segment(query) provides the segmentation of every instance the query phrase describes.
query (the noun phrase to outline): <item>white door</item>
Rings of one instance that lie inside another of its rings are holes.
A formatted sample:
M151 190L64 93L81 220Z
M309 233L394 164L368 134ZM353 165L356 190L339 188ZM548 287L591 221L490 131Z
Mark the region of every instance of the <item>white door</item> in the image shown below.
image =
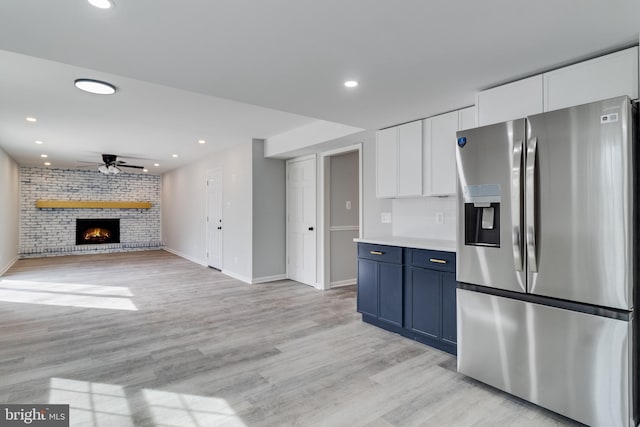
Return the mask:
M287 270L288 278L312 286L316 287L316 159L314 157L301 160L295 160L287 162Z
M220 170L216 170L210 174L207 184L207 262L209 266L218 269L222 269L222 181L222 174Z

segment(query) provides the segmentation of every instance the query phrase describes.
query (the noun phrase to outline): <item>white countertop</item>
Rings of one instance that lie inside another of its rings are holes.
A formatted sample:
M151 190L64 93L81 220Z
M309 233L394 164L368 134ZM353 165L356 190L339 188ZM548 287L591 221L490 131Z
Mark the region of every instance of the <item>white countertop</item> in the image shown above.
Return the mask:
M360 243L366 243L386 245L422 249L426 249L452 252L456 252L456 242L448 240L427 239L421 238L415 238L392 236L387 236L383 237L357 238L353 241Z

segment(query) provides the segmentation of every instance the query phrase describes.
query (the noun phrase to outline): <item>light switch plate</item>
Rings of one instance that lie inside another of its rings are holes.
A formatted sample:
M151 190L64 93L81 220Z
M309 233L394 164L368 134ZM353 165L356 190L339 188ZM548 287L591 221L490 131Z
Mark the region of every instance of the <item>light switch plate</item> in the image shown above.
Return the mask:
M444 213L442 212L436 212L435 214L435 218L436 224L443 224L444 222Z
M382 212L381 215L381 223L391 223L392 221L392 217L390 212Z

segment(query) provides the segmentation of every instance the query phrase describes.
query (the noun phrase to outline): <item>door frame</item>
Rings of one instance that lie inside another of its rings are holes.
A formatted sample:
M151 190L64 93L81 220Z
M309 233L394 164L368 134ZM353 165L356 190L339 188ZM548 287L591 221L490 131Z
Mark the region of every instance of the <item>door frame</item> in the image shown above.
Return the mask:
M311 286L317 289L320 289L318 281L318 244L319 236L321 236L320 230L318 227L318 177L317 156L314 152L314 154L307 155L286 160L285 175L285 216L286 231L285 236L286 241L285 244L286 250L285 257L285 274L288 280L290 278L289 265L289 253L290 249L289 244L289 201L289 168L290 164L313 159L316 164L315 165L316 173L314 185L316 194L316 223L315 227L316 231L316 271L314 283Z
M318 249L317 253L320 254L317 267L318 289L325 290L331 289L331 281L330 274L331 270L330 259L330 249L331 245L330 228L330 159L332 156L358 151L359 201L359 210L358 214L359 220L359 238L363 238L363 160L362 143L358 143L353 145L327 151L321 153L319 158L320 166L318 169L320 174L319 182L318 225Z
M209 258L210 241L210 229L213 225L213 222L208 220L211 213L209 211L210 202L209 198L210 196L209 181L213 179L219 179L220 205L220 213L221 221L223 218L224 207L223 190L223 171L221 167L207 170L205 187L206 185L206 201L205 206L207 222L206 223L206 243L205 254L206 266L214 268L219 268L222 272L224 257L224 243L223 239L224 227L220 234L220 244L221 248L220 259L220 267L214 267L209 264L210 256Z

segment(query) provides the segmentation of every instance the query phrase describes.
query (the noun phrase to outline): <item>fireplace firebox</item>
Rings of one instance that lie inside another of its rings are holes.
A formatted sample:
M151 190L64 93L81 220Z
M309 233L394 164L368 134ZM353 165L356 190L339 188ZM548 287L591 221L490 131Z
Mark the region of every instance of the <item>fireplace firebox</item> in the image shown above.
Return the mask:
M76 245L95 244L120 243L120 218L108 219L76 219Z

